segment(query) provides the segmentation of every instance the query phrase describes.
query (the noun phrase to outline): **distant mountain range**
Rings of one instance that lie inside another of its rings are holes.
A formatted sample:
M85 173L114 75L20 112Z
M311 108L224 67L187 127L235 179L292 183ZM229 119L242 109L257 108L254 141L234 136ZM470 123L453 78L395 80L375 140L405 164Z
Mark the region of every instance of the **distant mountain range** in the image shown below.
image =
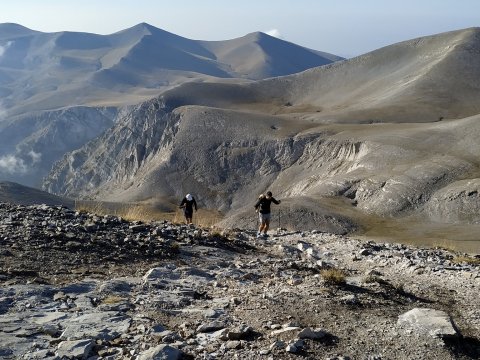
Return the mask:
M210 42L185 39L144 24L107 36L65 32L45 35L10 23L0 26L0 73L3 108L0 124L0 177L35 186L43 180L43 189L58 195L111 201L174 204L188 192L194 192L201 207L222 211L226 216L223 226L255 227L251 206L260 192L270 189L281 200L286 226L343 233L369 227L385 217L405 217L415 220L476 226L480 221L480 62L480 28L471 28L406 41L388 46L348 60L311 50L259 33L228 41Z
M116 119L128 113L128 107L157 96L162 92L185 82L201 82L210 81L231 83L248 82L269 77L287 75L343 59L337 56L309 49L257 32L237 39L222 41L203 41L187 39L143 23L122 31L109 35L73 32L45 33L28 29L20 25L7 23L0 25L0 179L18 181L30 186L40 186L42 177L46 175L54 162L61 158L64 153L77 149L112 126Z
M159 91L186 81L220 78L228 79L239 78L255 80L294 73L343 59L337 56L305 48L259 32L249 34L241 38L223 41L203 41L187 39L154 27L145 22L128 29L109 35L101 35L77 32L45 33L31 30L16 24L0 24L0 93L2 97L3 109L12 115L34 110L54 109L65 106L97 104L116 106L135 103L156 95Z
M68 155L55 165L45 183L45 189L55 193L72 196L92 196L109 200L141 201L170 198L172 202L187 192L196 192L204 205L227 213L231 224L251 224L251 205L257 193L270 189L288 204L288 216L293 219L303 212L303 228L321 223L342 223L340 215L330 221L325 220L325 205L337 201L335 208L345 215L373 214L377 216L399 216L415 214L437 221L468 222L480 221L479 157L480 69L478 58L480 51L480 29L472 28L398 43L355 58L307 70L297 74L245 83L186 83L164 92L158 97L138 105L109 131Z

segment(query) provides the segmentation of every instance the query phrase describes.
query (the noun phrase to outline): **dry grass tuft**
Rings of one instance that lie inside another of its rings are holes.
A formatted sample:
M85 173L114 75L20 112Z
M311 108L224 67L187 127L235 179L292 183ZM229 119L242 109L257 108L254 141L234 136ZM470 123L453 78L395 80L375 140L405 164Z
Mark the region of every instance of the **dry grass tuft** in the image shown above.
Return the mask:
M326 285L338 285L336 286L344 285L346 282L346 276L345 272L339 269L333 268L329 269L325 269L320 272L321 275Z
M109 215L118 216L128 221L156 221L167 220L172 221L175 214L171 212L161 211L148 204L139 204L115 203L96 201L75 201L75 209L78 211L92 213L98 215Z
M108 296L102 300L102 301L103 304L107 304L111 305L119 303L125 300L125 299L119 296L114 295L110 295Z
M149 204L133 204L111 203L96 201L79 201L74 202L76 211L92 213L99 215L110 215L119 216L128 221L157 221L166 220L176 224L181 224L186 222L182 210L177 208L173 211L161 211ZM211 227L222 219L221 213L215 210L199 209L193 216L193 223L198 226L203 227Z
M480 265L480 258L465 256L456 256L450 261L453 263L458 264L462 263L470 265Z

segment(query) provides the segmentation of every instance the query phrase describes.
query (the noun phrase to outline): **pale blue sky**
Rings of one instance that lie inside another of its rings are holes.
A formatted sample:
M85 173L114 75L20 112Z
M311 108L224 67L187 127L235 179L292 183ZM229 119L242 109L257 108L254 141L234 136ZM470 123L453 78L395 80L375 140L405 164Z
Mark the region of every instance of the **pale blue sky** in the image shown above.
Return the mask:
M66 30L108 34L125 29L141 22L146 22L157 27L191 39L212 40L224 40L242 36L253 31L273 32L286 40L303 46L344 56L357 55L397 42L421 36L480 25L480 0L268 0L243 0L239 1L201 0L14 0L1 2L0 9L0 23L14 22L38 31L53 32Z

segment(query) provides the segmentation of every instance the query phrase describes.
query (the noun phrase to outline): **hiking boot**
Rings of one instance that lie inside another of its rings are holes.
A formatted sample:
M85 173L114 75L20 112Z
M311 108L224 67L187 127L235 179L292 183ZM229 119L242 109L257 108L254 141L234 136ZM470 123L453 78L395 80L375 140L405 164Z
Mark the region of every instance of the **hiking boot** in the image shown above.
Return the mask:
M264 238L268 238L270 236L266 233L264 233L263 236Z
M259 232L257 232L257 236L255 237L260 238L262 237L262 234Z

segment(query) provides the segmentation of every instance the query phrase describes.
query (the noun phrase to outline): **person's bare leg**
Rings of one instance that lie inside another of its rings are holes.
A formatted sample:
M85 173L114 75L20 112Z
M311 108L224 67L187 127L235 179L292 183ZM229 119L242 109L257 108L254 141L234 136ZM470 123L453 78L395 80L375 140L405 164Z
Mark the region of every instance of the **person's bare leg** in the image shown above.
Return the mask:
M262 221L259 227L258 233L261 233L263 230L265 226L265 223L263 222Z
M268 219L265 223L264 230L263 230L265 235L266 235L269 228L269 223Z

